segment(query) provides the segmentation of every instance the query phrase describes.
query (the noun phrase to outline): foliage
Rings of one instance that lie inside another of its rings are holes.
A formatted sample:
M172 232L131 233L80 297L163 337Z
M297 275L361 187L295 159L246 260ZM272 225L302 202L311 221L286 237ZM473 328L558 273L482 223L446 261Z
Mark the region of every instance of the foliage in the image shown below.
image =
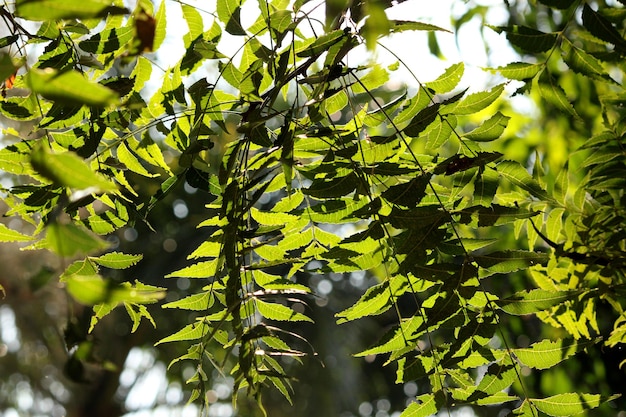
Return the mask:
M27 250L46 249L72 260L59 277L74 300L93 307L90 330L118 305L124 305L136 331L143 317L155 324L147 305L164 297L163 287L109 279L99 269L125 269L140 261L141 256L113 251L107 236L122 228L148 222L150 211L184 182L210 195L205 218L198 226L205 239L189 256L189 264L165 276L201 281L200 291L162 307L192 312L194 320L158 343L188 343L187 353L172 360L194 362L191 401L206 401L211 366L233 374L235 393L244 388L260 403L264 387L273 386L289 400L293 394L287 365L315 352L300 332L311 320L307 305L315 293L304 278L312 274L334 274L348 279L351 273L367 271L378 279L352 306L336 313L337 321L349 331L350 321L392 312L396 325L358 356L385 355L396 368L397 384L424 379L430 388L404 410L402 417L426 416L462 404L485 406L505 404L517 415L573 415L616 398L611 392L532 392L527 370L550 370L595 345L620 346L626 336L624 305L624 114L624 9L601 3L543 1L533 6L510 2L511 24L491 27L520 51L520 61L488 70L497 82L485 89L468 91L462 84L464 63L451 64L438 78L412 89L384 89L396 64L386 68L375 60L353 64L359 51L376 48L379 39L403 31L440 32L444 29L423 22L390 20L385 13L392 2L326 2L326 22L315 21L309 2L259 1L257 20L248 28L241 23L242 1L218 0L214 15L180 2L188 30L183 38L185 55L162 75L156 92L145 88L155 67L148 54L162 47L167 21L165 4L140 0L131 11L120 1L79 0L22 0L1 12L13 32L0 42L19 51L36 46L44 49L33 66L3 54L1 74L7 79L0 110L6 118L33 124L32 132L4 131L18 139L0 151L0 169L13 176L11 187L3 191L8 213L33 226L27 231L0 226L1 241L24 242ZM550 146L536 149L532 160L515 160L510 151L532 129L509 125L518 116L503 97L510 86L530 98L571 149L571 155ZM507 324L533 315L558 331L518 347ZM608 305L611 328L596 315ZM234 54L223 45L231 38L241 42ZM33 33L19 19L41 22ZM210 64L219 70L210 76L200 70Z

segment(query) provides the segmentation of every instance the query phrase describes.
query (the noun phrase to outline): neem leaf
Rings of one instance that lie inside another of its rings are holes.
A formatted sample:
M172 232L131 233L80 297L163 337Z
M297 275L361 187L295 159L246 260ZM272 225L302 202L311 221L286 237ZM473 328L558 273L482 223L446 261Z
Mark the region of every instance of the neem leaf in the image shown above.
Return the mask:
M572 105L558 81L546 71L544 71L539 78L537 85L540 93L544 99L574 117L579 119L580 117Z
M117 94L112 90L100 84L88 81L83 75L74 70L60 72L51 68L44 69L31 69L26 75L26 81L34 93L38 94L50 100L57 102L74 105L79 104L100 107L106 106L115 102L117 98Z
M511 182L521 188L527 191L532 195L543 200L554 203L554 200L528 172L521 164L513 161L502 161L497 166L497 170L499 174L506 178Z
M464 64L461 62L453 65L446 69L444 73L435 80L430 82L426 83L425 87L435 90L438 93L444 93L448 92L452 90L457 86L463 75L464 71Z
M525 80L530 79L537 75L542 68L543 68L544 64L536 64L521 62L514 62L506 65L506 66L495 68L488 68L489 72L495 73L499 72L502 76L509 79L520 80Z
M557 38L557 34L553 33L545 33L529 27L513 25L515 26L510 26L490 27L499 33L505 32L507 38L513 45L518 47L527 52L534 53L540 53L550 50L555 45Z
M592 9L589 5L585 3L583 9L582 15L583 25L591 34L600 39L613 45L618 49L623 51L626 50L626 41L615 27L604 17Z
M465 134L464 137L471 140L479 142L485 142L494 140L499 138L507 127L510 117L504 115L500 112L498 112L489 119L485 121L475 129Z
M546 253L531 252L519 250L513 250L511 251L499 251L484 255L474 255L473 258L479 266L493 272L500 273L507 273L525 269L534 265L546 263L550 256Z
M55 222L48 225L46 229L46 236L44 242L44 247L51 250L57 254L64 257L70 257L79 254L87 254L104 250L109 247L109 243L105 241L85 228L74 223L62 224Z
M321 36L312 43L304 48L295 52L298 57L310 57L318 55L327 50L333 45L341 40L346 34L343 30L337 30Z
M90 260L102 266L113 269L125 269L135 265L144 257L141 254L137 255L127 254L116 252L112 252L106 254L99 257L90 257Z
M15 242L22 241L20 242L30 241L34 239L30 236L28 236L14 230L10 229L6 226L0 222L0 242Z
M256 299L256 306L260 314L267 319L281 321L305 321L312 322L313 320L301 313L299 313L284 305L275 303L269 303Z
M80 48L86 52L101 54L110 53L118 50L130 42L134 34L134 29L130 25L125 27L106 29L99 33L95 34L89 38L80 42L79 44Z
M104 17L108 14L126 14L130 11L124 8L116 6L112 6L110 0L16 0L16 15L25 19L39 21L63 19L82 19L100 17Z
M397 20L390 20L389 22L391 25L390 32L401 32L410 30L433 31L441 31L450 33L450 31L441 27L427 23L419 22L415 21Z
M553 291L536 289L529 291L521 291L508 298L494 301L502 310L510 314L517 315L521 315L530 314L545 310L569 300L574 299L580 295L582 291Z
M31 163L34 169L40 174L58 185L65 187L82 190L90 189L97 192L104 191L114 191L117 189L116 185L92 170L84 161L84 160L71 151L58 154L47 151L42 145L31 152Z
M511 349L516 357L525 365L534 369L548 369L563 361L588 347L597 343L597 340L588 340L578 341L571 339L560 339L553 341L546 339L533 344L527 348L523 348Z
M245 35L246 33L242 26L240 17L242 0L217 0L216 10L219 18L222 22L226 24L225 30L232 35Z
M436 397L434 394L425 394L417 397L418 402L412 402L402 413L399 417L427 417L436 414L439 408L437 404Z
M560 394L542 399L528 399L538 410L551 416L560 417L566 417L581 413L599 406L603 403L616 399L620 395L604 396L598 394L578 393L568 393L564 394Z

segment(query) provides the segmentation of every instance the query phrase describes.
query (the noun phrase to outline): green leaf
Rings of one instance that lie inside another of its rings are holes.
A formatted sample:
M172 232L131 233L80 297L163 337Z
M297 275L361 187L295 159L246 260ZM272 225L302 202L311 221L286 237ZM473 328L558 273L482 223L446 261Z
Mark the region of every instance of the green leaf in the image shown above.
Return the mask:
M255 301L256 306L260 314L267 319L281 321L302 321L313 322L313 320L301 313L299 313L284 305L275 303L270 303L262 301L257 298Z
M80 48L86 52L98 54L104 54L116 51L126 46L134 36L134 29L131 25L126 27L106 29L101 32L94 35L87 39L80 42L79 43Z
M338 324L368 316L380 314L387 310L391 307L391 298L406 281L402 279L393 279L390 281L384 282L371 287L365 292L355 304L344 310L335 314ZM394 283L391 286L390 282Z
M0 223L0 242L24 242L33 240L33 237L26 235L8 228L5 224Z
M622 51L626 51L626 41L615 27L606 18L595 11L586 3L585 3L583 7L582 17L583 25L590 33L599 39L614 45L618 49Z
M437 94L446 93L453 90L457 86L461 79L464 73L464 66L463 62L459 62L448 67L443 74L433 81L426 83L425 87L434 90Z
M167 21L166 12L165 2L163 1L159 4L159 8L155 16L156 24L153 43L153 50L155 51L159 49L165 38L166 34L166 25Z
M19 175L26 175L32 172L32 168L30 165L30 156L33 146L30 142L24 141L20 141L0 149L0 169L4 171Z
M445 113L452 113L456 115L468 115L476 113L484 109L495 102L501 95L504 90L504 84L500 84L487 91L474 93L469 95L455 105L446 106Z
M126 254L117 252L111 252L104 255L97 257L90 257L89 259L99 265L103 266L107 268L116 269L125 269L135 265L144 257L141 254L137 255Z
M438 102L419 111L417 114L403 130L405 134L411 137L418 137L420 133L424 131L436 118L439 113L440 104Z
M296 48L296 55L299 57L311 57L320 55L323 52L329 49L333 45L341 41L346 34L343 30L336 30L321 36L316 39L310 44L304 47Z
M203 337L208 333L211 328L209 325L204 322L198 322L187 325L177 332L173 334L162 339L155 343L155 346L164 343L179 341L197 340Z
M473 255L473 258L480 267L485 268L492 272L499 273L508 273L529 268L530 266L544 264L549 260L549 253L530 252L519 250L511 250L509 251L500 251L482 255Z
M108 14L126 14L130 12L126 9L121 7L111 5L111 1L105 0L16 0L16 15L26 19L39 21L46 20L69 19L82 19L100 17L104 17Z
M86 305L94 305L102 302L107 299L109 292L109 283L98 275L70 275L65 281L67 290L74 299L79 302Z
M226 24L225 30L232 35L246 35L246 32L242 26L240 18L242 0L217 0L216 10L219 18L222 22Z
M479 126L473 130L463 135L466 138L478 142L485 142L497 139L502 135L508 124L510 117L504 115L499 111L489 119L485 121Z
M495 68L486 69L493 73L500 73L504 77L509 79L520 80L527 80L535 77L543 68L543 64L536 64L520 62L514 62L506 65L506 66Z
M564 55L564 60L569 67L576 72L591 77L601 79L605 79L609 81L613 81L611 77L608 75L599 59L572 44L568 44L569 49Z
M129 170L143 176L150 177L155 177L159 174L150 173L132 152L128 148L123 142L118 145L117 150L117 157L120 163L124 164Z
M522 291L517 293L511 297L495 301L496 304L504 311L510 314L517 315L521 315L530 314L545 310L569 300L575 299L583 293L580 291L554 291L535 289L536 290Z
M535 343L527 348L517 348L512 350L516 357L525 365L534 369L548 369L565 360L583 350L596 344L599 340L588 340L578 341L571 339L558 339L553 341L545 339L540 342Z
M548 51L555 45L557 38L557 34L553 33L545 33L529 27L513 25L515 26L502 27L504 26L498 27L489 26L499 33L505 32L508 40L515 46L516 46L527 52L534 53L539 53Z
M198 262L190 266L180 269L165 276L165 278L210 278L215 275L220 264L220 259L215 259L210 261Z
M84 75L74 70L60 72L51 68L41 69L33 68L26 74L25 78L27 83L33 92L53 101L69 105L79 105L83 104L91 106L102 107L116 102L118 96L114 91L100 84L94 83L87 80Z
M166 308L175 308L185 310L198 311L202 311L206 310L212 306L214 302L215 298L210 291L208 291L195 294L189 296L182 299L165 304L161 307Z
M549 195L521 164L513 161L502 161L497 166L497 170L500 175L504 177L517 186L529 192L533 196L545 201L556 203L553 197Z
M410 403L406 409L400 414L400 417L427 417L435 414L438 412L439 408L434 394L424 394L417 397L415 402Z
M529 399L532 405L542 412L555 417L566 417L581 413L591 409L599 407L603 403L616 399L620 395L608 396L603 396L598 394L578 393L568 393L564 394L560 394L541 399Z
M336 177L327 181L321 180L316 180L307 188L303 190L304 193L314 197L325 198L341 197L351 193L357 189L360 185L360 181L358 177L355 173L351 173L345 176Z
M372 67L368 73L358 79L361 81L352 85L352 91L356 93L363 93L367 91L371 91L385 84L389 79L389 74L386 69L381 66L377 64Z
M399 20L390 20L391 25L390 32L400 32L412 30L427 31L441 31L450 33L450 31L441 27L427 23L419 22L415 21Z
M64 224L55 222L48 225L46 229L46 236L44 242L44 247L51 250L62 257L70 257L79 254L87 254L102 251L108 248L110 244L81 226L72 223Z
M189 30L183 37L184 46L186 50L192 45L192 42L199 38L203 31L203 21L202 17L196 8L181 2L181 6L183 17L188 26Z
M95 172L78 156L72 152L67 152L58 154L49 152L42 146L35 149L31 155L31 164L36 171L57 185L79 190L91 190L94 192L113 191L117 190L116 185Z
M580 119L580 117L565 94L565 92L558 82L548 72L544 71L541 75L536 85L542 97L548 102L560 109L568 113L573 117Z

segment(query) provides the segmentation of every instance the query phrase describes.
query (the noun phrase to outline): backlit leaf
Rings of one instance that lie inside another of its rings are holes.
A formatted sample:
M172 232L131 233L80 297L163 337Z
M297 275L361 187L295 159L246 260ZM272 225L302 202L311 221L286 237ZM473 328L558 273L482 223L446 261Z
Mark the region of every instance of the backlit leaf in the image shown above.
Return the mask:
M112 90L102 85L88 81L85 76L76 71L72 70L61 72L55 70L51 68L41 69L32 68L26 75L26 79L27 83L34 92L44 97L53 101L65 104L76 105L105 106L114 103L117 99L117 94Z

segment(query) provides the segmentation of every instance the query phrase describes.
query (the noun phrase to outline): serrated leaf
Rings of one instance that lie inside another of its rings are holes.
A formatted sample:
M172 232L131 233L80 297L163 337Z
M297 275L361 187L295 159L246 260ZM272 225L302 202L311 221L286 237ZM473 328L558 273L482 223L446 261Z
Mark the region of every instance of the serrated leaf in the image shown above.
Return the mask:
M233 35L246 35L246 32L242 26L240 17L242 0L217 0L216 9L219 19L226 25L225 28L227 32Z
M559 339L552 341L546 339L533 344L527 348L517 348L512 350L516 357L525 365L534 369L548 369L574 355L588 347L595 345L598 341L594 340L577 341L572 339Z
M335 177L329 180L316 180L307 188L303 190L304 193L319 198L326 198L341 197L351 193L357 189L360 185L360 181L357 175L353 172L345 176L339 177Z
M554 78L546 72L543 72L536 85L542 97L547 101L562 110L568 113L573 117L580 118L576 111L567 97L564 90Z
M484 91L471 94L467 96L455 105L446 106L445 113L451 113L457 115L467 115L476 113L486 108L495 102L501 95L504 90L504 84L500 84L487 91Z
M585 3L583 7L582 17L583 25L592 35L604 41L614 45L618 49L622 51L626 51L626 41L615 27L606 18L595 11L586 3Z
M401 32L410 30L431 31L441 31L450 33L450 31L441 27L427 23L419 22L415 21L399 20L390 20L391 27L390 28L390 32Z
M217 273L217 269L220 264L220 259L215 259L210 261L198 262L190 266L183 268L171 273L166 275L165 278L211 278Z
M572 44L568 44L569 50L564 55L564 60L569 67L574 71L581 74L591 77L613 81L604 69L603 65L599 59Z
M502 161L497 166L497 170L500 175L506 178L511 182L521 188L527 191L532 195L542 200L555 203L554 198L546 192L536 180L529 174L527 170L518 163L513 161Z
M361 81L352 85L352 91L356 93L363 93L367 91L371 91L385 84L389 79L389 74L385 68L377 64L372 67L368 73L358 79Z
M509 79L520 80L527 80L535 77L543 68L543 64L536 64L521 62L514 62L506 65L506 66L495 68L488 68L489 71L493 73L500 73L504 77Z
M262 301L257 298L255 301L256 306L260 314L267 319L281 321L300 321L313 322L313 320L301 313L299 313L284 305L275 303L270 303Z
M201 338L207 334L211 328L209 325L204 322L194 323L187 325L180 330L173 334L162 339L155 343L155 346L164 343L172 342L177 341L183 341L196 340Z
M296 51L296 55L299 57L311 57L316 56L329 49L333 45L341 40L347 34L342 30L336 30L321 36L314 40L315 41L303 48L298 48Z
M438 410L438 407L435 395L433 394L424 394L417 397L415 402L410 403L406 409L400 414L400 417L427 417L436 414Z
M523 291L517 293L511 297L494 301L502 310L510 314L517 315L521 315L530 314L545 310L552 307L560 304L566 301L575 299L583 293L580 291L553 291L538 289Z
M90 257L89 259L94 262L98 264L107 268L116 269L125 269L135 265L144 257L140 254L136 255L127 254L118 252L111 252L104 255L97 257Z
M474 255L473 258L480 267L485 268L492 272L499 273L508 273L529 268L531 266L545 264L549 259L549 254L545 253L523 251L521 250L513 250L509 251L500 251L482 255Z
M539 53L548 51L555 45L557 38L557 34L553 33L547 33L525 26L514 25L512 26L490 27L500 33L505 32L507 38L511 43L527 52L534 53Z
M135 155L128 149L125 143L120 143L117 148L117 157L120 162L125 165L128 169L140 175L148 177L155 177L159 174L154 174L149 172L139 161Z
M124 27L106 29L80 42L79 43L80 48L86 52L97 54L104 54L114 52L126 46L133 37L135 32L133 26L126 26Z
M23 234L17 231L13 230L9 228L4 224L0 223L0 242L25 242L33 240L33 237Z
M184 19L187 24L189 31L183 37L183 41L185 49L188 49L193 41L197 39L203 32L203 21L202 17L196 8L186 4L181 3L182 14Z
M566 417L578 414L598 407L603 403L616 399L620 395L608 396L603 396L598 394L578 393L568 393L564 394L560 394L541 399L528 399L538 410L551 416L558 417Z
M175 308L185 310L198 311L202 311L206 310L212 306L214 302L215 298L210 291L208 291L195 294L189 296L179 300L167 303L162 306L164 308Z
M153 43L153 50L157 51L165 39L166 33L166 24L167 20L165 2L161 2L155 16L156 24Z
M478 142L485 142L494 140L499 138L507 127L510 117L504 115L499 111L479 126L471 131L463 135L466 138Z
M372 315L379 314L387 310L391 305L389 302L392 292L389 282L383 282L367 289L367 290L355 304L340 312L334 315L338 318L337 323L340 324L349 321Z
M446 93L453 90L457 86L461 79L464 73L464 62L459 62L448 67L443 74L439 76L436 80L426 83L425 87L434 90L437 94Z
M104 107L117 101L118 95L112 90L100 84L89 81L80 73L74 70L65 71L61 72L51 68L42 69L32 68L25 76L26 82L33 92L55 102L70 105L86 105L98 107Z

